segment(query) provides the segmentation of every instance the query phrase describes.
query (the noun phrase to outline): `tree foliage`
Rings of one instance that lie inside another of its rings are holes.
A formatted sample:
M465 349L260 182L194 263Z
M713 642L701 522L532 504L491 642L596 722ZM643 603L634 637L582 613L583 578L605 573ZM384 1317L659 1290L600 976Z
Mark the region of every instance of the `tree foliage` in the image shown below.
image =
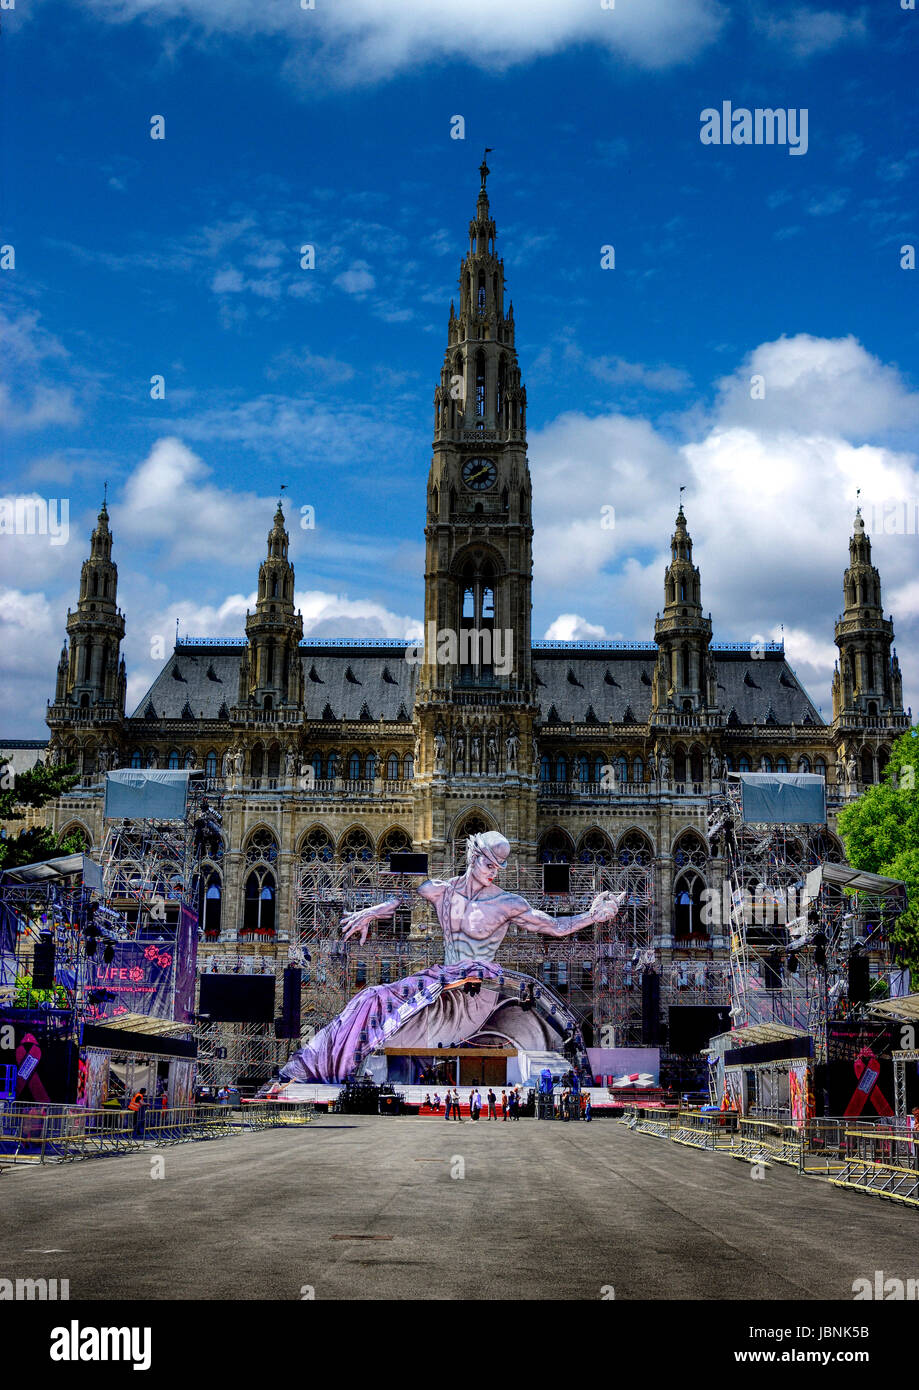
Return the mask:
M39 809L72 789L80 779L73 766L55 767L38 764L27 771L17 773L8 764L0 768L0 823L23 821L30 810ZM0 840L0 871L75 851L82 847L78 836L61 838L46 826L33 826Z
M901 945L905 963L910 967L914 980L919 979L919 729L919 725L895 740L882 782L866 790L864 794L840 813L838 825L845 845L847 858L853 867L899 879L907 884L908 910L899 920L893 939Z

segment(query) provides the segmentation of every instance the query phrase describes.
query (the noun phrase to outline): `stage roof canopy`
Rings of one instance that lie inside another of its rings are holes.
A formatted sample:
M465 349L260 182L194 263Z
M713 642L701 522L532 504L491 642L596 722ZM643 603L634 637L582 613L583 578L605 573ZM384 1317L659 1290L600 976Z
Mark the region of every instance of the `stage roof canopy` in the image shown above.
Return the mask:
M125 1013L110 1017L106 1017L97 1021L98 1027L106 1030L121 1031L154 1036L175 1037L192 1032L191 1024L134 1013Z
M897 1020L901 1019L919 1022L919 994L911 994L882 1001L872 1006L872 1013Z
M46 882L85 872L84 861L88 860L94 870L98 873L98 867L90 857L80 852L45 860L3 871L3 877L8 881L24 884Z
M185 820L188 782L193 773L188 769L120 769L106 773L104 819L169 820Z
M736 1046L743 1047L771 1043L789 1041L793 1039L805 1038L809 1036L808 1032L780 1023L771 1022L742 1026L732 1031L730 1036Z
M743 820L747 823L760 824L826 824L826 786L824 778L819 774L787 773L743 773L729 775L740 780L741 787Z
M806 876L806 887L808 896L815 899L823 882L879 895L897 894L905 889L905 885L902 881L835 863L824 863Z

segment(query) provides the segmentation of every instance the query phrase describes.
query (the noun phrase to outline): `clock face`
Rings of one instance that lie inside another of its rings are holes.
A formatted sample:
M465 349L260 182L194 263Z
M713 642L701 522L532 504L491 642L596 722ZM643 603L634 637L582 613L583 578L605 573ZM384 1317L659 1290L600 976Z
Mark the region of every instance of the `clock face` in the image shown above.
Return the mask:
M492 460L481 458L470 458L464 464L462 470L462 479L466 486L472 490L481 491L487 490L494 486L497 479L497 468Z

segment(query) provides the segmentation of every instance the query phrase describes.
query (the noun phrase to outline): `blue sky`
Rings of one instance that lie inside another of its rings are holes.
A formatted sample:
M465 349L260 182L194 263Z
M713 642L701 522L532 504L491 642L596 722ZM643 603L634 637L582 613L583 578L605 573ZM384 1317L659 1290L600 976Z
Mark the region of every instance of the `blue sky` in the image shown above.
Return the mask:
M4 272L3 494L70 499L70 540L53 548L43 536L0 535L4 735L38 737L100 492L108 478L132 708L156 672L150 645L162 634L241 635L280 482L286 482L299 603L313 635L415 635L422 612L424 500L436 382L483 146L493 146L489 186L528 392L535 521L534 634L651 638L680 484L717 639L785 636L790 659L825 714L855 493L860 485L911 701L919 690L919 397L916 380L919 271L901 269L901 245L919 245L914 95L919 16L892 0L870 6L724 5L708 0L557 3L318 0L312 12L288 0L49 0L2 14L8 45L2 115L3 243L15 245L16 270ZM703 146L699 114L722 104L808 110L807 154L781 146ZM316 269L299 269L301 244L316 246ZM315 531L296 527L303 505L315 507ZM149 139L151 116L165 116L166 140ZM600 528L600 505L616 507L616 529ZM600 269L602 245L615 245L616 270ZM150 400L150 377L165 376L165 400ZM749 398L753 373L764 377L765 399ZM453 116L464 116L465 140L450 139ZM871 520L896 506L886 535Z

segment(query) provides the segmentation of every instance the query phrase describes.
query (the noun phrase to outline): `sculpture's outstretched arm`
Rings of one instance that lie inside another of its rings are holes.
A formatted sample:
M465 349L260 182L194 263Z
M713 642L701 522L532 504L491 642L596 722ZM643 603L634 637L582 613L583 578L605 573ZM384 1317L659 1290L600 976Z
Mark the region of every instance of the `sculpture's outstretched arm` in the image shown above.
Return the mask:
M524 902L523 910L511 918L514 924L537 933L554 937L565 937L589 927L616 917L622 904L626 900L627 894L600 893L593 901L587 912L564 918L556 918Z
M375 920L383 920L392 917L397 907L403 902L403 898L393 898L379 904L366 907L346 914L342 917L340 925L343 940L359 934L362 945L366 940L370 925ZM423 897L434 900L446 885L429 879L424 879L413 886Z

